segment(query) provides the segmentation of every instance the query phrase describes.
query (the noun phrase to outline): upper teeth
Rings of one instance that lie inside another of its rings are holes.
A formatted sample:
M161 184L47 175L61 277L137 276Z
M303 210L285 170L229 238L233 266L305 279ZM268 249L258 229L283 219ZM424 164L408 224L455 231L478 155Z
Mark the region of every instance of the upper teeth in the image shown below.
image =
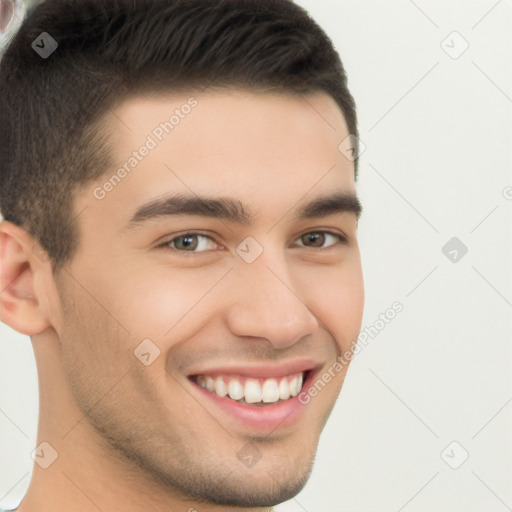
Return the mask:
M195 378L196 382L202 387L216 394L221 397L229 396L229 398L236 400L245 400L246 403L274 403L280 400L286 400L298 394L302 388L303 380L303 372L289 376L278 378L256 379L258 378L243 378L231 376L220 376L214 377L206 375L200 375Z

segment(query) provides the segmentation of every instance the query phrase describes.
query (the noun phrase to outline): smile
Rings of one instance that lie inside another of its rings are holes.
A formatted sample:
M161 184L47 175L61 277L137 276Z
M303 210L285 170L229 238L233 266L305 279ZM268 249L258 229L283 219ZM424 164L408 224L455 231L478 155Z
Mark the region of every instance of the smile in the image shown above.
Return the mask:
M193 381L204 389L222 398L226 397L241 403L263 406L266 404L274 404L289 400L295 396L301 391L307 372L300 372L277 378L273 377L269 378L253 378L237 375L197 375L192 377Z
M299 401L300 392L310 386L324 365L313 360L297 360L279 364L268 364L228 366L213 368L197 368L188 375L188 379L192 386L191 392L207 412L219 422L226 422L233 428L241 428L246 431L272 432L297 425L311 405L304 405Z

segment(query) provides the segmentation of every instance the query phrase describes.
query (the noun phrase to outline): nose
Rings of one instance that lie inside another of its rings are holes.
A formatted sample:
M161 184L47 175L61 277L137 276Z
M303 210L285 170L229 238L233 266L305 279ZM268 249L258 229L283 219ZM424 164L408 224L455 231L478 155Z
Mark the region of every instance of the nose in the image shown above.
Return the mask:
M278 265L262 258L251 264L246 264L235 272L234 278L238 281L237 290L233 295L233 301L228 313L228 325L232 333L236 336L262 338L267 340L277 349L284 349L293 345L306 336L313 334L318 327L318 321L301 297L299 290L295 289L285 265Z

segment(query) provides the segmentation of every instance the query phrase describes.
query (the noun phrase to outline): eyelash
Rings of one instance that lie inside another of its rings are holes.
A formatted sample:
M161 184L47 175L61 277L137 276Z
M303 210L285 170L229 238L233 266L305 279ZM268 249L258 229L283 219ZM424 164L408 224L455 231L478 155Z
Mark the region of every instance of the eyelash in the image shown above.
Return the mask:
M208 238L218 245L220 245L210 236L200 232L185 232L168 239L156 247L167 250L168 250L186 257L196 256L209 251L210 250L200 251L185 251L174 248L169 245L174 241L189 236L195 236ZM318 251L326 251L340 244L347 244L348 242L347 238L342 234L326 230L312 230L314 231L309 231L299 236L298 239L299 239L308 234L321 234L334 236L339 241L327 247L321 247L317 248L315 247L299 246L305 248L315 249Z

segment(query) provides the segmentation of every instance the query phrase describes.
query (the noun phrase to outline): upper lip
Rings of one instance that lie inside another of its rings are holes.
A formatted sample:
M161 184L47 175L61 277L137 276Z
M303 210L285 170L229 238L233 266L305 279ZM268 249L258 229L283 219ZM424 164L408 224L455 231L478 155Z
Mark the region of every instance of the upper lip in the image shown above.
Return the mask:
M260 378L282 377L293 374L304 372L315 369L321 366L319 363L309 359L296 360L279 363L256 364L254 363L218 366L206 368L202 368L189 373L189 376L204 375L238 375L247 377Z

